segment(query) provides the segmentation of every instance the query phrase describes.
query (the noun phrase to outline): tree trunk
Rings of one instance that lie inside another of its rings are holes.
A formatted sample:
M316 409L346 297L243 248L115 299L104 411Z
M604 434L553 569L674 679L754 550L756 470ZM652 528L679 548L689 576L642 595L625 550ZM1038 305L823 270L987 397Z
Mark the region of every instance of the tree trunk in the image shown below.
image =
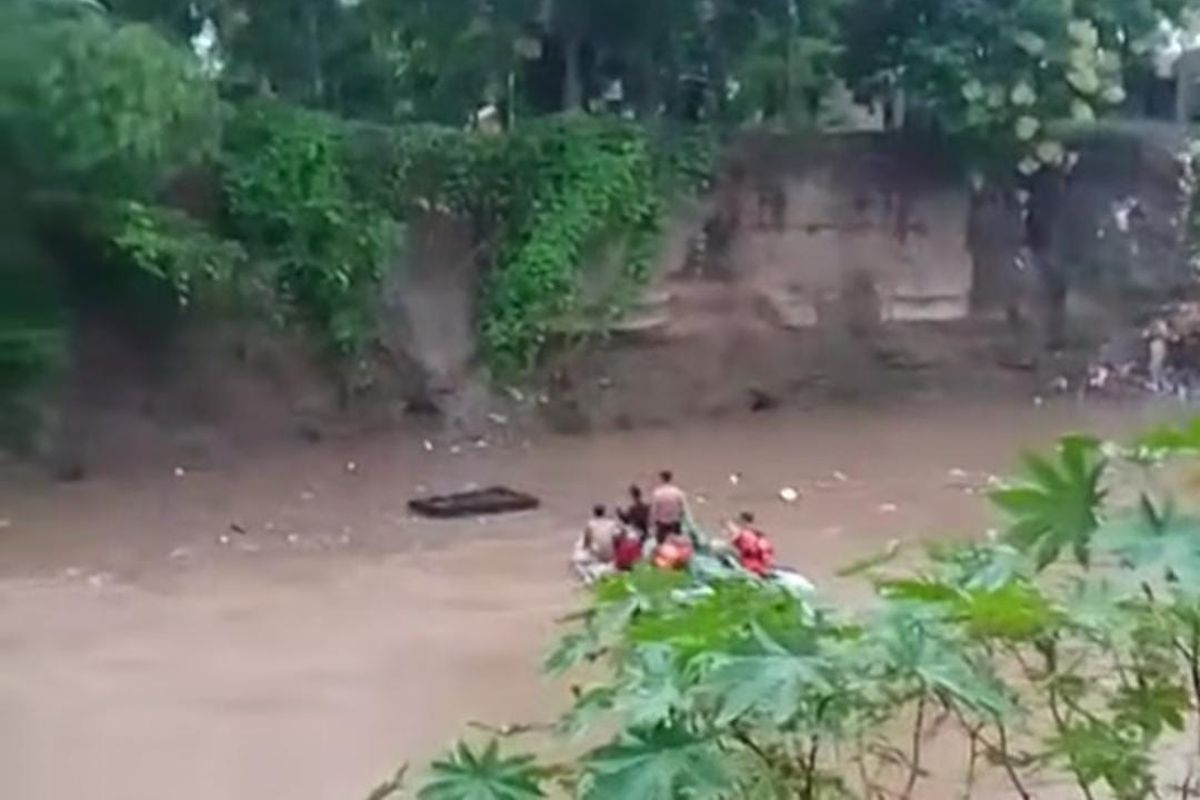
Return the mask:
M319 34L318 10L314 4L306 4L305 11L307 34L307 57L309 64L310 89L313 101L319 104L325 100L325 84Z
M638 81L636 107L639 117L648 118L655 116L658 112L662 100L657 79L657 72L653 55L647 48L641 48L637 59Z
M564 72L562 105L564 111L577 111L582 109L583 103L582 68L582 39L575 33L564 34L563 46L564 56Z
M1066 177L1060 171L1047 169L1037 175L1032 182L1026 217L1026 242L1041 291L1042 329L1042 345L1045 350L1060 350L1065 343L1066 305L1068 290L1068 277L1057 246L1057 240L1061 235L1058 229L1058 220L1064 200Z

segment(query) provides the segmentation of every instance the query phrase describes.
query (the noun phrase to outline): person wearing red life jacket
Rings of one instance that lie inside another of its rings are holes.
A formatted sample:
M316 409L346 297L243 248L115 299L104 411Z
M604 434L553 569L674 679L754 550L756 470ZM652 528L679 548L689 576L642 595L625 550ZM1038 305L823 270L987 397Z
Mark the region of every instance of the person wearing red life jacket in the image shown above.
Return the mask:
M739 516L738 521L730 525L731 538L730 543L743 569L759 577L768 577L775 568L774 548L770 540L755 524L755 516L750 512L744 511Z

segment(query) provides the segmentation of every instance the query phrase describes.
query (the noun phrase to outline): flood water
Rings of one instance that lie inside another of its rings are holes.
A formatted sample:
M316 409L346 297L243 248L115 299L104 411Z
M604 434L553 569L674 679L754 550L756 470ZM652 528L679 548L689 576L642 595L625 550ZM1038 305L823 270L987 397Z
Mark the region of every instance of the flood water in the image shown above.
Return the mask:
M560 617L578 599L564 561L591 502L618 500L626 484L670 465L693 495L694 512L709 527L740 509L754 510L774 538L782 561L800 569L835 596L857 596L832 578L837 568L896 539L979 534L995 521L971 487L1010 467L1018 450L1069 430L1121 433L1143 422L1148 412L1065 403L1040 407L1016 401L761 415L689 427L463 448L457 452L407 436L289 447L201 473L163 466L58 486L12 471L0 485L0 791L12 800L266 800L357 800L403 760L419 762L443 748L474 719L497 723L549 717L563 705L563 690L540 679L537 667ZM417 522L405 510L413 494L501 483L541 496L544 509L516 516L449 522ZM777 497L785 485L801 491L801 501L788 506Z

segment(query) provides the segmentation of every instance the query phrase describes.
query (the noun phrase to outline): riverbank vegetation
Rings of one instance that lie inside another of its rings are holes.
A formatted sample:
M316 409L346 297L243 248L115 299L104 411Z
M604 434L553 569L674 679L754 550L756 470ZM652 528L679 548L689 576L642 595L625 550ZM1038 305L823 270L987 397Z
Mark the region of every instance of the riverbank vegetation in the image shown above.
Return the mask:
M380 279L404 258L404 230L423 214L450 213L470 219L485 277L481 287L480 354L493 376L517 377L539 362L556 321L577 308L577 278L598 248L618 249L624 268L598 313L619 313L633 287L646 279L667 211L678 194L704 186L721 135L734 128L816 129L839 122L835 85L898 113L904 96L905 124L945 140L981 176L1058 169L1068 158L1054 126L1064 119L1081 125L1130 102L1124 84L1140 74L1168 24L1181 20L1184 0L963 3L944 0L703 0L667 3L534 0L343 1L13 0L0 9L0 176L11 210L0 232L0 396L6 421L28 416L65 362L81 305L149 304L160 326L200 312L214 300L298 328L333 362L354 363L378 337Z
M423 800L475 800L575 796L597 800L612 798L859 798L980 797L1183 798L1196 796L1200 761L1200 541L1194 507L1172 488L1191 480L1200 451L1200 425L1186 427L1157 430L1126 446L1075 436L1064 438L1049 455L1027 455L1023 472L989 494L1006 527L985 537L932 544L925 555L911 561L895 551L848 567L842 577L870 580L876 598L858 609L832 604L818 594L802 598L760 579L698 567L689 574L645 570L601 582L547 661L547 672L571 679L572 707L552 729L578 758L549 764L521 752L521 740L538 726L499 727L500 739L480 747L463 743L423 773L410 775Z

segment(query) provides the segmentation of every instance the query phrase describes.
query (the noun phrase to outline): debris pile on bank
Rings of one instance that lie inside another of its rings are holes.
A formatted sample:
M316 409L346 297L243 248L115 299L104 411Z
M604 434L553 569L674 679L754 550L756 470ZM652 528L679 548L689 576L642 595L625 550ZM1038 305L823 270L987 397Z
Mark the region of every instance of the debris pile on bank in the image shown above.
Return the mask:
M1087 365L1086 373L1073 381L1061 375L1053 381L1052 388L1063 393L1075 389L1081 393L1116 396L1135 394L1150 394L1187 400L1200 396L1200 301L1171 303L1159 309L1142 328L1131 332L1122 346L1109 341Z

